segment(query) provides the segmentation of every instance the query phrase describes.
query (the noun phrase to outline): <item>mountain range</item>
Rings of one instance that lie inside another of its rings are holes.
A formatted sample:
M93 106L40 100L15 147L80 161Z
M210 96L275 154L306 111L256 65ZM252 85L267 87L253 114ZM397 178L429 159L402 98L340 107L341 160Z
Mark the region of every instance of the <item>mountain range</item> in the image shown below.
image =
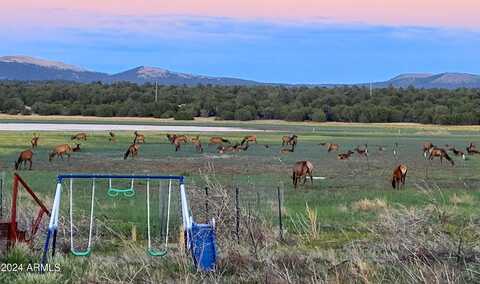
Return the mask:
M191 86L200 84L223 85L247 85L247 86L268 84L273 85L282 85L280 84L260 82L235 78L206 76L175 72L165 69L155 67L141 66L122 72L114 74L109 74L87 70L77 66L66 64L61 62L35 58L27 56L4 56L0 58L0 80L37 81L49 81L53 80L70 81L82 83L95 82L100 81L106 83L111 83L125 81L138 84L152 83L156 82L161 85L187 85ZM480 88L480 75L469 74L465 73L442 73L438 74L422 73L411 73L397 76L389 80L381 82L375 82L371 84L374 88L379 88L391 86L398 87L404 87L413 86L417 88L444 88L451 89L463 87L468 88ZM338 86L347 84L312 84L309 86ZM355 85L367 86L371 83L360 83Z

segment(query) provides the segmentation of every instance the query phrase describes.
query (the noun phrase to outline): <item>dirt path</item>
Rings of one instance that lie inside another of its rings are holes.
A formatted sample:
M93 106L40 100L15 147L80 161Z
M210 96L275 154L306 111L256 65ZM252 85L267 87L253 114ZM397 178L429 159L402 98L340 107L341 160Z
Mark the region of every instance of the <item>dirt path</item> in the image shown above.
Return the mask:
M171 125L173 126L157 125L139 125L117 124L79 124L59 123L61 124L53 123L0 123L0 131L108 131L112 130L121 131L132 131L136 130L141 131L163 131L196 132L257 132L262 130L256 130L244 128L232 127L217 127L195 126L179 126Z

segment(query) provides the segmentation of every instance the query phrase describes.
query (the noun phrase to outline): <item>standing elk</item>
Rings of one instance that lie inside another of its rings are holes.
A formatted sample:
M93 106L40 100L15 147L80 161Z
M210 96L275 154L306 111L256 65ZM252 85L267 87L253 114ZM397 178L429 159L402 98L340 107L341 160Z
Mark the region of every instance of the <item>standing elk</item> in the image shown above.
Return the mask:
M23 163L23 167L26 168L26 163L29 162L29 170L33 169L32 168L32 163L33 153L29 148L28 150L22 151L19 156L17 161L15 163L15 170L19 170Z
M32 138L31 141L32 149L33 149L37 148L38 144L39 136L35 133L34 133Z
M134 144L146 143L145 142L145 138L144 134L142 134L137 131L134 132L135 137L133 143Z
M307 176L309 176L312 184L313 184L313 164L309 161L299 161L294 164L294 165L292 173L292 179L295 190L297 187L298 183L301 179L303 176L303 184L305 184L307 179Z
M400 189L400 187L404 187L408 168L407 167L407 166L401 164L395 168L393 172L392 177L391 183L393 188L396 189Z
M282 147L286 145L291 145L296 146L296 145L298 141L298 136L294 134L293 135L285 136L282 137Z
M49 155L49 159L50 163L55 156L60 157L63 161L63 155L67 155L68 159L70 159L71 154L72 150L71 146L67 144L62 144L56 146Z
M124 160L125 160L129 157L127 156L131 156L131 158L133 158L138 155L139 149L140 149L140 145L135 143L130 145L124 155Z

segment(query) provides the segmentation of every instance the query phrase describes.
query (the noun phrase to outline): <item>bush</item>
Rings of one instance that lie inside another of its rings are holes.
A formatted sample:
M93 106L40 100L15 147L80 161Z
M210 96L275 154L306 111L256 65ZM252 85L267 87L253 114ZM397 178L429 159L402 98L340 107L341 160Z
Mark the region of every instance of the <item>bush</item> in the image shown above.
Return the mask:
M179 111L181 112L177 112L174 116L174 119L177 120L192 120L194 119L191 113L189 112L183 111Z

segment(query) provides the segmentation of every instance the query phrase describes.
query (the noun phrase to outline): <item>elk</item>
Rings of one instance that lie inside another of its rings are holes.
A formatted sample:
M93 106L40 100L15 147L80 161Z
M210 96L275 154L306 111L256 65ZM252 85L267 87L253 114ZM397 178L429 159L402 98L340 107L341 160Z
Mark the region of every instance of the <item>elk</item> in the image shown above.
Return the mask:
M31 141L32 149L33 149L37 148L38 144L39 136L38 137L36 133L34 133L32 138Z
M187 143L188 141L188 137L184 135L168 134L166 134L167 139L169 140L171 144L175 144L175 140L176 141L179 143Z
M470 143L466 148L466 150L469 155L480 154L480 151L477 150L475 145L472 143Z
M224 139L224 138L218 136L214 136L209 139L209 145L212 144L218 144L223 145L221 144L226 143L230 144L230 141L228 139Z
M368 159L368 148L367 144L365 144L363 149L358 146L354 149L360 157L364 157Z
M306 161L299 161L295 163L292 172L292 179L295 190L297 187L298 183L301 179L303 176L303 184L305 184L307 179L307 176L309 176L312 184L313 184L313 164L309 161L304 160Z
M429 142L422 144L422 148L424 155L425 159L427 159L428 154L431 148L433 148L436 146L433 143Z
M444 158L450 162L453 167L454 165L454 161L453 161L445 150L441 148L433 147L434 148L430 148L429 153L428 159L432 161L434 157L439 157L441 162L441 164L443 164L443 160Z
M83 133L78 133L74 135L71 136L71 140L82 140L86 141L87 139L87 134L82 132Z
M192 137L191 140L192 144L196 145L195 146L196 151L202 153L203 151L203 147L200 139L198 135L196 137Z
M337 150L341 147L340 146L339 144L325 143L320 143L320 145L325 146L327 147L327 151L330 152L335 151L339 151Z
M124 160L126 160L130 155L133 159L138 154L140 147L140 145L135 143L130 145L124 155Z
M282 137L282 147L286 145L291 145L296 146L298 138L298 136L294 134L293 135L285 136Z
M466 158L465 153L463 151L459 150L458 151L455 147L451 147L449 150L453 152L455 156L459 156L462 157L463 160L467 159Z
M51 162L52 160L55 156L60 157L63 161L63 155L67 155L69 160L71 155L72 150L71 146L67 144L62 144L56 146L49 155L49 161Z
M348 160L353 153L354 155L354 152L350 150L349 149L347 153L342 153L337 155L337 159L340 160Z
M76 146L73 148L72 149L73 152L80 152L81 151L80 146L80 144L76 143Z
M241 142L241 146L242 145L246 142L248 143L249 142L255 142L253 143L257 144L257 139L256 135L247 135L249 136L245 136Z
M393 188L396 189L400 189L401 186L404 187L408 168L405 165L401 164L395 168L393 172L392 177L391 183Z
M22 151L19 156L17 161L15 163L15 170L19 170L20 169L22 164L23 164L23 167L26 168L26 163L29 162L29 170L33 169L32 168L32 163L33 153L29 148L28 150Z
M145 142L145 136L137 131L134 132L135 137L133 143L134 144L146 143Z

